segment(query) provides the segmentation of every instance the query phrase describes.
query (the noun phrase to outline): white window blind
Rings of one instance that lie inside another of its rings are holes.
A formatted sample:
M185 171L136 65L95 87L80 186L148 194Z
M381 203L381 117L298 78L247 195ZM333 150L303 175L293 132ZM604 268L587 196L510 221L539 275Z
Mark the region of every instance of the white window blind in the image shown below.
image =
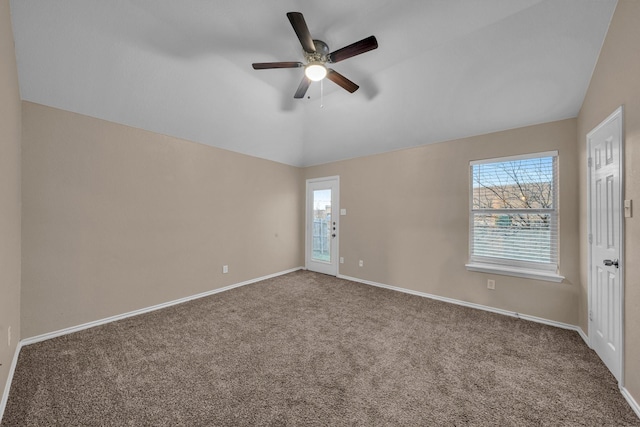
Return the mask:
M558 221L557 198L557 151L520 156L471 162L470 262L502 265L527 269L543 270L556 272L558 265Z

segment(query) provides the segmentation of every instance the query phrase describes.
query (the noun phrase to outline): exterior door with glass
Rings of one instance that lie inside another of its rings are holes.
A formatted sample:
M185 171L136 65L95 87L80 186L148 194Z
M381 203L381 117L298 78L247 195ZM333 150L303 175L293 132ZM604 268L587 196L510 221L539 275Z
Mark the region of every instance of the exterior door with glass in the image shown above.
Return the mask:
M307 180L306 225L306 268L312 271L337 276L338 259L339 201L339 176Z

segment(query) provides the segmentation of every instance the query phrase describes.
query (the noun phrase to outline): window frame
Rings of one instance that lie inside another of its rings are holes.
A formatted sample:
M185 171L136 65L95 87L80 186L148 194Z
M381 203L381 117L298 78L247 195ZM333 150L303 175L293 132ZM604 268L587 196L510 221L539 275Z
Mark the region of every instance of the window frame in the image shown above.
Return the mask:
M559 222L560 213L559 206L559 161L558 150L524 154L520 155L479 160L469 162L469 222L468 263L464 265L470 271L489 273L556 282L560 282L565 278L559 274L560 235ZM474 166L479 165L532 159L548 157L553 157L552 208L537 208L533 209L521 208L488 208L474 209ZM550 214L552 230L555 229L555 251L551 263L539 263L528 261L490 257L474 254L474 247L475 227L474 220L475 214L514 214L523 213L527 214L544 213Z

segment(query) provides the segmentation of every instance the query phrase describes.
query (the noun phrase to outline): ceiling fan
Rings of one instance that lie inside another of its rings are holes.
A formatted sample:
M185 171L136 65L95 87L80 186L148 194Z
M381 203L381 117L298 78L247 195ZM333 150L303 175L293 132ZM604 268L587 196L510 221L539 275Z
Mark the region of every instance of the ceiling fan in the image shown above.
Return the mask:
M327 63L335 63L377 48L378 46L376 38L371 36L332 52L324 41L313 39L301 12L288 12L287 16L302 46L306 64L299 62L282 62L252 63L253 68L257 70L281 68L297 68L304 67L304 76L295 93L294 98L303 98L312 81L320 81L325 77L351 93L355 92L359 86L336 71L326 66Z

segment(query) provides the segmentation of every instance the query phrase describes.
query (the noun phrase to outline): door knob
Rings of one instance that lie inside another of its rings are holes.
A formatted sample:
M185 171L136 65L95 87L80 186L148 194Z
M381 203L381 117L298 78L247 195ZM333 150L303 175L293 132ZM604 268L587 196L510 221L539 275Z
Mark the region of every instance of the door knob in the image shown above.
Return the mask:
M335 239L336 235L335 232L334 234L333 232L332 237L334 237Z
M613 260L605 259L607 260L603 260L604 265L607 266L612 266L612 265L616 267L617 268L619 268L619 264L618 259Z

